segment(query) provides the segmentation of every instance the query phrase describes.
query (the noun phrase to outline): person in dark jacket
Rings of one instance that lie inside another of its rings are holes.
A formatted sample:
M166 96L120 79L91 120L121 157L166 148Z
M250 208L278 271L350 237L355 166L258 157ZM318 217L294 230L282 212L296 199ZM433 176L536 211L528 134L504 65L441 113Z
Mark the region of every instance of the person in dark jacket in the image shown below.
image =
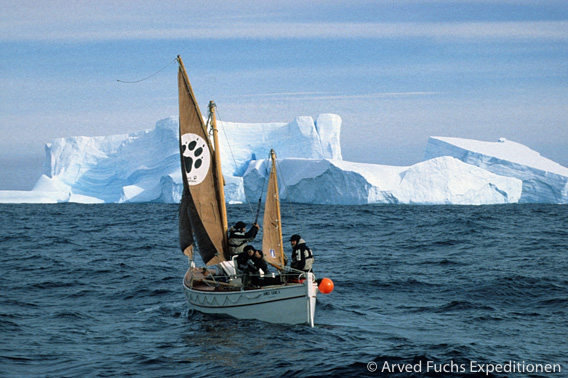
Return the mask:
M254 248L251 246L247 245L244 249L244 251L238 254L236 260L237 267L241 272L245 272L247 270L248 266L248 262L251 258L254 253Z
M260 228L258 224L254 223L251 227L247 233L246 229L246 225L243 221L238 221L234 226L229 229L228 237L229 251L231 255L239 254L244 251L245 246L254 240Z
M266 262L264 259L264 253L260 250L255 249L254 253L251 259L252 259L256 267L257 267L260 271L261 269L263 274L267 275L270 273Z
M236 260L238 269L244 274L244 282L250 280L251 283L256 286L261 286L264 282L263 278L260 277L261 269L263 274L269 274L268 267L263 257L263 252L255 249L251 244L244 247L244 251L238 255Z
M261 286L278 285L282 283L282 278L274 273L270 274L267 262L264 258L264 254L263 251L255 249L252 259L254 262L256 267L260 269L264 273L259 277L255 275L251 277L251 282L257 286Z
M293 249L291 257L291 261L290 266L294 269L306 272L312 272L312 267L315 259L311 250L306 244L305 240L299 235L296 234L291 236L290 241L291 245Z

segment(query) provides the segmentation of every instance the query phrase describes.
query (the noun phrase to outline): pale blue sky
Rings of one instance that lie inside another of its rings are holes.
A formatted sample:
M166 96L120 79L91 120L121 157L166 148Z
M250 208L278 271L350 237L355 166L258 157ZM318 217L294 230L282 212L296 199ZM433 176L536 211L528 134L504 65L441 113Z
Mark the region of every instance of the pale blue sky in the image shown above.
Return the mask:
M0 189L30 190L42 171L45 144L58 137L122 134L153 127L157 120L177 114L177 83L175 63L146 81L127 85L116 80L134 81L153 74L181 55L202 108L211 100L217 102L220 120L239 122L291 122L295 116L335 112L343 118L342 147L344 160L392 165L411 165L422 160L428 136L448 136L494 141L501 136L525 145L568 167L568 1L501 0L455 1L430 0L358 1L148 1L14 1L0 0L0 183Z

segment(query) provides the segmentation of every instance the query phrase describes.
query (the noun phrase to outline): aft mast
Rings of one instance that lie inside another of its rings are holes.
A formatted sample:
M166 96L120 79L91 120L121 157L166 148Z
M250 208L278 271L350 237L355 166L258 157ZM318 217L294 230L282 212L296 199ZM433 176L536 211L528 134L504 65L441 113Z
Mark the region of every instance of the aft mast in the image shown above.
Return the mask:
M228 250L228 223L224 191L224 179L222 173L221 161L217 126L215 109L216 111L216 104L210 100L209 107L214 146L216 167L216 183L220 206L221 220L223 226L224 232L223 244L225 250Z

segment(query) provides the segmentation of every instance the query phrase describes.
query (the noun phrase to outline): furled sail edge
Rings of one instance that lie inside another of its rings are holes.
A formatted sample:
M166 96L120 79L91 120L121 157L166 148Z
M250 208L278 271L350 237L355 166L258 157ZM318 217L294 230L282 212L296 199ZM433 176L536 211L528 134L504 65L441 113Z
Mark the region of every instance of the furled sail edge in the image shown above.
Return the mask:
M194 240L188 213L188 196L187 189L184 184L183 194L179 210L179 241L180 247L183 253L190 258L194 257L193 256L193 248Z

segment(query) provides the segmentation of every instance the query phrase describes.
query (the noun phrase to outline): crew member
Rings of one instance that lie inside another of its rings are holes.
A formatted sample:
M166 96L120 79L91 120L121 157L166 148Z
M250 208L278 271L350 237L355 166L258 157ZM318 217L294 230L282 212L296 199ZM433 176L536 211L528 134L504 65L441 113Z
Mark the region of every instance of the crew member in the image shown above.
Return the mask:
M312 251L306 244L305 240L299 235L296 234L291 236L290 241L291 245L293 249L291 257L291 262L290 266L294 269L306 272L312 272L312 266L315 259Z
M229 251L231 255L239 254L244 251L246 245L254 240L259 230L259 225L254 222L248 232L246 230L246 225L243 221L239 221L229 229L228 237Z
M259 275L269 273L268 267L263 258L263 252L255 249L251 244L244 247L244 251L238 255L236 260L238 269L243 273L243 281L246 285L249 281L256 286L261 286L263 283L263 279Z

